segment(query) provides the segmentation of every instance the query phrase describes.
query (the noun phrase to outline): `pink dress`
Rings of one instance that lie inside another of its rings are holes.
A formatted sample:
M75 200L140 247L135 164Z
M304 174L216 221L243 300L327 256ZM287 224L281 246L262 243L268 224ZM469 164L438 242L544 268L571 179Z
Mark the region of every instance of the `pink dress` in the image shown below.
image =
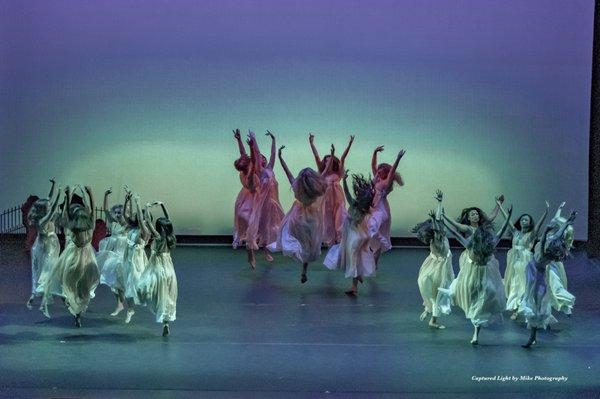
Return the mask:
M381 252L386 252L392 248L391 241L391 213L389 204L387 199L388 191L375 186L375 191L376 191L370 218L368 222L368 231L371 238L370 246L373 251L381 250Z
M276 241L278 233L284 214L283 210L280 203L278 193L278 184L275 178L274 172L270 169L264 167L262 174L250 217L246 237L248 248L256 250L269 244Z
M322 236L323 227L321 206L322 198L321 196L309 205L305 205L296 199L290 210L286 215L282 221L277 240L269 245L268 248L271 252L280 251L286 256L293 258L302 263L309 263L315 261L319 256L321 252Z
M240 180L242 184L242 188L238 195L235 203L234 214L233 248L240 246L247 242L247 233L254 204L256 195L256 191L251 189L251 185L248 184L248 178L244 174L240 173Z
M344 192L340 183L341 179L340 175L336 173L331 173L325 177L327 185L326 191L324 195L322 203L323 221L323 244L330 246L340 242L344 223L347 215Z
M375 272L375 261L373 251L369 248L368 221L369 215L366 215L360 224L355 225L350 218L346 218L343 230L342 238L340 244L333 245L329 250L323 264L330 270L341 269L345 271L345 277L350 278L373 276Z

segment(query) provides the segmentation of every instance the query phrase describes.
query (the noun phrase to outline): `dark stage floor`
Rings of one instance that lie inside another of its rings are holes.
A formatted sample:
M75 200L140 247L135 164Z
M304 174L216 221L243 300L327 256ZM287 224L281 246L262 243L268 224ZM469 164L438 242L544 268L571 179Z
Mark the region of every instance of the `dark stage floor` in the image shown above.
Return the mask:
M569 318L558 316L560 322L552 331L540 333L538 346L526 351L519 346L527 340L528 330L507 318L502 325L482 331L479 348L468 344L473 329L460 310L443 320L448 328L443 331L430 330L419 318L422 309L416 281L418 269L427 252L423 249L396 249L382 257L379 275L362 285L359 299L349 299L343 293L349 282L339 273L328 271L320 264L311 265L308 284L299 284L299 265L278 255L271 266L260 260L255 273L244 263L245 252L223 247L178 247L173 255L179 283L178 320L172 324L171 337L161 338L161 327L147 310L140 307L130 325L124 325L122 317L109 317L115 302L107 287L100 286L80 329L74 329L72 317L58 303L52 307L53 320L46 320L38 310L26 310L30 275L27 257L16 244L4 243L0 259L0 397L112 397L135 398L160 397L337 397L514 397L527 392L532 397L549 398L578 393L582 398L600 394L600 264L577 253L566 263L570 290L577 298L574 314ZM516 381L473 382L472 377L520 376L568 377L567 382ZM504 269L505 251L498 254Z

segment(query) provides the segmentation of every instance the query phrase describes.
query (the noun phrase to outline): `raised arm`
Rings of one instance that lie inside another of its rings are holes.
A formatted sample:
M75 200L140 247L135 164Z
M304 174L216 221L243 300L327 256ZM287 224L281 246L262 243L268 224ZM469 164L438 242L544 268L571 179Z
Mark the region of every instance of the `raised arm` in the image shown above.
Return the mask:
M331 148L330 157L329 157L323 170L320 175L324 177L331 173L332 169L334 156L335 148L333 144L332 143Z
M570 215L566 222L562 224L560 228L553 236L558 237L562 237L568 227L573 224L577 214L577 212L573 210Z
M280 163L286 174L291 185L293 185L294 181L294 178L289 169L283 158L282 153L282 152L285 147L286 146L281 146L278 152Z
M134 195L134 199L136 206L136 212L138 220L138 224L141 231L142 236L145 237L149 237L150 233L149 229L148 228L148 224L146 223L146 219L141 209L141 206L139 201L140 199L139 195Z
M344 166L345 160L349 152L354 140L355 136L351 134L349 142L340 159L340 166L342 170L344 170Z
M500 230L497 232L496 237L496 246L504 234L510 222L510 219L512 215L513 209L512 205L511 205L508 210L507 214L505 218L505 221L502 226Z
M92 191L90 187L89 186L85 186L85 191L87 195L89 198L89 205L90 213L92 220L95 220L95 214L94 201Z
M239 129L234 129L236 130L233 130L235 140L237 141L238 146L240 154L240 156L247 155L246 152L244 145L241 138L241 134Z
M269 161L267 167L268 169L273 170L276 158L276 140L273 134L269 131L265 134L271 138L271 149Z
M55 196L52 200L51 205L48 213L39 221L39 226L43 226L51 220L53 219L57 209L60 196L60 186Z
M260 151L259 151L255 135L252 131L249 131L248 136L248 143L250 150L251 166L253 170L250 174L253 173L260 173L262 167L260 157Z
M109 210L108 203L108 198L109 196L112 192L112 188L108 188L105 192L104 194L103 205L103 210L105 215L108 222L112 222L115 220L113 220Z
M314 143L314 137L315 137L313 133L309 133L309 141L312 152L314 156L317 167L317 170L321 169L322 161L318 153L318 151Z
M446 223L446 220L450 220L444 216L444 220L443 218L442 222L445 227L459 242L463 247L467 248L469 241L459 233L458 232L458 231L454 229L453 225Z
M343 182L344 195L345 193L346 200L351 207L355 205L354 199L351 194L348 187L347 183L347 179L349 170L346 170L343 179L342 184Z
M51 182L51 188L49 192L48 197L50 199L52 199L54 195L55 187L56 182L54 177L48 180Z
M438 203L434 217L436 221L441 221L442 219L442 214L443 210L442 205L443 197L443 193L442 191L438 189L434 197L437 201Z
M153 224L151 223L147 223L147 226L150 232L154 238L158 238L161 236L160 235L156 230ZM160 202L155 202L152 204L146 203L145 208L146 214L150 220L152 219L151 215L152 215L149 208L154 205L159 203Z
M65 196L63 210L61 217L62 218L64 223L69 220L69 211L72 192L69 186L66 186L64 190L65 194Z
M510 219L508 214L504 209L501 202L497 199L497 207L502 213L506 221L507 219L508 221L508 228L511 233L515 233L514 232L516 229L513 222Z
M386 188L388 188L392 186L400 160L401 160L405 153L405 149L402 149L398 154L395 161L386 178Z
M378 164L377 157L378 152L382 152L384 150L384 146L378 146L374 151L372 157L371 165L372 169L373 178L375 179L377 175Z
M152 203L151 206L160 205L161 207L165 218L170 220L169 214L166 207L163 202L159 201L156 201Z
M488 217L489 221L494 221L498 214L500 209L500 203L501 205L504 201L504 196L505 195L501 194L497 197L496 198L496 205L493 209L489 214Z
M450 225L459 232L464 234L470 232L470 226L465 225L457 222L447 217L445 213L442 212L442 216L445 222L444 222L446 226Z
M549 209L549 203L546 201L545 203L546 207L543 214L542 215L534 227L533 233L533 237L537 237L541 228L545 221L546 220Z

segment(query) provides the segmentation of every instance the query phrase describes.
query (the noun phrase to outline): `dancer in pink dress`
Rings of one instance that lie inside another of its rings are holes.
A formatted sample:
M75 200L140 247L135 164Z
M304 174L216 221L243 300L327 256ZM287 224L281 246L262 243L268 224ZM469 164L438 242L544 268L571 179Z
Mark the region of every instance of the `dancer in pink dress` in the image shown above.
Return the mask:
M324 262L325 266L331 270L340 269L345 270L345 277L352 278L352 288L345 293L350 296L356 296L358 292L358 283L363 281L363 277L372 276L375 272L375 262L374 255L369 245L370 240L367 223L371 206L375 192L373 183L370 179L366 179L361 175L353 174L353 185L354 199L348 189L346 172L343 179L344 192L349 205L348 214L344 224L342 238L340 244L333 245L329 250Z
M239 171L239 175L242 188L239 193L236 200L234 210L234 218L233 249L246 243L248 256L248 261L254 269L254 254L252 249L247 243L247 232L254 205L256 194L256 188L258 185L258 179L254 171L254 166L252 160L247 154L241 138L240 129L234 130L234 137L237 141L240 153L240 157L234 162L234 167Z
M332 150L330 155L326 155L321 161L321 159L314 143L314 136L311 132L309 135L309 141L316 163L319 172L322 173L325 169L327 163L330 157L332 161L331 171L325 175L325 179L327 186L325 194L322 202L323 222L323 243L329 247L340 242L344 224L347 214L344 194L340 183L344 172L344 167L345 161L355 137L351 135L348 145L342 155L339 159L334 155L335 149L332 143Z
M294 192L295 200L291 208L282 221L277 240L268 246L269 251L281 251L285 255L293 258L302 263L301 283L305 283L307 279L307 271L308 263L315 261L321 253L323 216L321 210L321 202L326 189L324 177L329 171L332 163L330 158L324 171L320 174L311 168L303 168L295 179L281 155L285 145L279 148L279 156L280 162L286 174Z
M254 172L258 178L258 184L253 204L253 208L250 217L246 235L247 244L250 250L250 263L253 269L255 268L255 262L254 251L263 248L267 262L274 260L267 249L267 245L275 241L284 215L282 207L279 200L278 187L278 183L273 172L276 156L276 142L275 138L271 132L267 131L266 135L271 138L271 152L268 164L265 157L260 152L257 141L253 133L250 131L251 153L251 160L254 167Z
M375 192L375 196L373 202L373 210L369 219L369 234L371 238L371 247L374 252L376 265L377 265L380 254L391 249L391 239L390 235L391 229L391 212L387 196L393 189L394 181L402 187L404 183L400 175L396 171L399 163L405 153L405 149L399 152L393 166L386 163L377 164L377 154L384 150L383 146L378 146L374 151L372 159L372 171L374 176Z

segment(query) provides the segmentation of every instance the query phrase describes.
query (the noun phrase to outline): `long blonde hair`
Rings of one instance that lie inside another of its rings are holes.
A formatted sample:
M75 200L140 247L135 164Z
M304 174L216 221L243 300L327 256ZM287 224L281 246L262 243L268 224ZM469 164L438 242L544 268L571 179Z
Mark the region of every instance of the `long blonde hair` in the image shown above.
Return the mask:
M326 183L321 175L311 168L304 168L299 173L292 186L296 199L304 205L311 205L316 199L324 194L326 189Z

